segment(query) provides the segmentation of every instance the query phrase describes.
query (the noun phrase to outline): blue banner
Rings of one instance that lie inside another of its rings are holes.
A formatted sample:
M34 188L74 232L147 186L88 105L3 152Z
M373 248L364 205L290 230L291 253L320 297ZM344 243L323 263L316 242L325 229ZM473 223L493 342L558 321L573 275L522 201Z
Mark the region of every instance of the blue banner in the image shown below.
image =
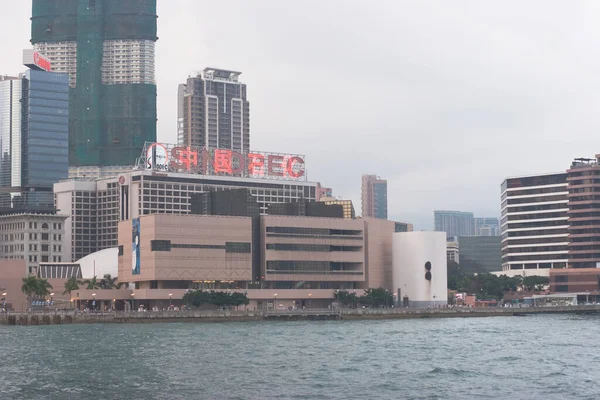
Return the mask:
M136 275L140 274L140 222L139 218L133 218L132 221L132 274Z

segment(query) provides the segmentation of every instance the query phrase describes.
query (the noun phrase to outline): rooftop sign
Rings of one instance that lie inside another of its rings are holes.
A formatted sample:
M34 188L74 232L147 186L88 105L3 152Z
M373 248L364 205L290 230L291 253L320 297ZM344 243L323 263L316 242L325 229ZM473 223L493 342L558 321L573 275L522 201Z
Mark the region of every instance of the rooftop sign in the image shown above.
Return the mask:
M38 52L32 49L25 49L23 52L23 64L31 69L45 71L51 71L51 64L50 60Z
M138 164L139 169L151 170L161 172L169 172L190 173L206 175L235 176L253 178L306 181L305 157L301 155L274 153L252 151L244 153L228 149L192 147L184 147L170 144L154 143L146 143Z

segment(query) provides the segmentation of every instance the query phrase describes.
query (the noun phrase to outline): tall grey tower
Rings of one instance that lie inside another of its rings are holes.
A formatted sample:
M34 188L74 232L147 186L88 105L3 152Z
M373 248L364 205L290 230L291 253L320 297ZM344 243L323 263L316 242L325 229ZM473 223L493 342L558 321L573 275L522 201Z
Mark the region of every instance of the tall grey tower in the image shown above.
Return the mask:
M222 148L234 150L244 153L248 152L250 147L250 127L249 104L246 95L246 84L239 82L240 72L211 68L206 68L201 75L188 78L186 84L179 84L178 97L178 144L182 146L195 146L213 148Z

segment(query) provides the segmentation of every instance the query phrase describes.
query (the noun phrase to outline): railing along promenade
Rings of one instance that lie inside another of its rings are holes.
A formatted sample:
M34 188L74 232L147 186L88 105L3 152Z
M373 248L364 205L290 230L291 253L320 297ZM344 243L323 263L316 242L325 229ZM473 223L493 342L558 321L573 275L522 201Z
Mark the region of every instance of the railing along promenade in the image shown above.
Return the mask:
M43 325L66 324L107 323L193 322L248 321L329 320L386 319L421 318L483 317L496 316L519 316L540 314L573 313L571 314L600 313L600 305L582 305L577 306L502 308L498 307L476 308L403 308L345 309L265 310L202 310L180 311L121 311L105 312L55 311L51 310L25 313L17 313L9 312L0 314L0 325Z

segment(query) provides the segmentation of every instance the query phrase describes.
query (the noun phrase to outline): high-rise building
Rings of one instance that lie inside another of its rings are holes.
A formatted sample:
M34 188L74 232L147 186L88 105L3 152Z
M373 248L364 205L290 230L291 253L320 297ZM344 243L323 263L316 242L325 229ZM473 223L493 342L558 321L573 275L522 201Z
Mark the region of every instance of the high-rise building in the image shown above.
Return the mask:
M68 177L68 75L44 71L27 61L28 56L33 61L33 52L26 50L24 62L33 68L17 77L0 77L0 212L53 212L54 204L52 188L54 183Z
M246 154L250 148L250 124L249 105L246 94L246 84L239 82L240 72L211 68L206 68L203 75L188 78L186 83L179 85L178 96L178 145L183 146L193 146L211 148L231 149Z
M479 218L474 218L474 232L475 236L499 236L500 232L500 226L498 218L481 218L477 217Z
M155 43L157 39L157 25L156 0L131 1L113 0L33 0L31 42L38 51L46 55L52 63L52 71L67 73L69 77L69 161L71 166L90 166L133 165L146 142L156 142L156 120Z
M460 265L470 270L474 269L478 272L492 272L501 270L502 264L501 237L497 236L481 236L477 237L458 237L458 247L460 250Z
M567 172L569 239L569 267L576 268L600 268L600 154L593 159L581 158L574 160Z
M434 230L440 232L446 232L447 238L466 236L474 236L474 220L473 213L468 212L441 210L434 210Z
M368 217L387 219L388 217L387 186L387 180L384 180L375 175L362 175L362 195L361 199L362 215L363 218Z
M569 203L567 184L567 173L553 173L547 174L509 178L504 181L501 188L502 269L506 271L511 270L526 270L556 268L563 268L567 266L569 242L569 223L568 219Z

